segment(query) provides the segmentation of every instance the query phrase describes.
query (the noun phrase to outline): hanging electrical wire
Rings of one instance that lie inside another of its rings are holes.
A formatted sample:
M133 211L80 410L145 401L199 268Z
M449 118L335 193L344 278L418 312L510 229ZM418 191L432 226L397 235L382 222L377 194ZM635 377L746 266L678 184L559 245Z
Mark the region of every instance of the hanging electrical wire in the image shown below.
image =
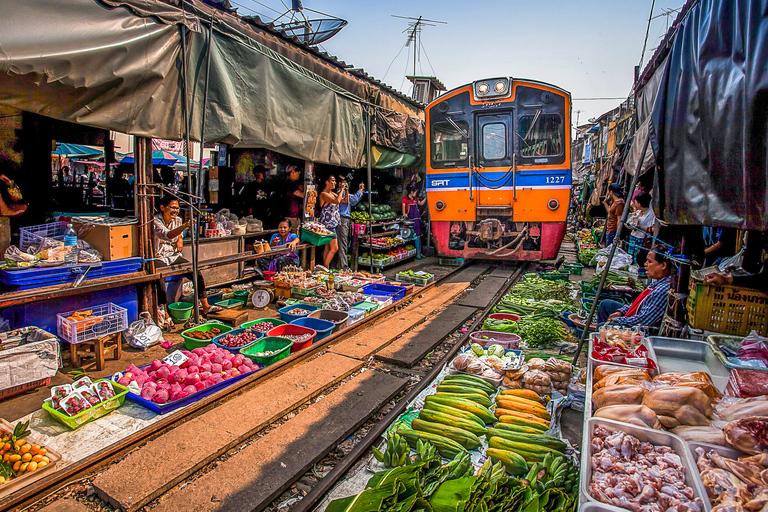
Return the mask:
M381 79L382 83L383 82L391 68L395 61L406 47L406 43L405 45L404 43L400 50L390 63L384 75Z
M437 76L437 75L433 67L429 58L426 50L424 47L423 42L421 42L420 46L423 51L425 56L432 71L433 76Z
M656 0L652 0L652 3L646 30L645 38L639 64L639 67L642 68L642 65L646 51L650 28L651 22L653 18L653 13L655 5Z

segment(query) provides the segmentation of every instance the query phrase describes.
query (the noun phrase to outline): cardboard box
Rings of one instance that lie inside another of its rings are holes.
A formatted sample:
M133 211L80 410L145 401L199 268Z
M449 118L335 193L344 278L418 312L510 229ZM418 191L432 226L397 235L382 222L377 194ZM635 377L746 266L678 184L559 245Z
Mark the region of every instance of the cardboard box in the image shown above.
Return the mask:
M139 249L139 243L138 224L120 225L114 225L94 224L88 223L84 226L85 221L81 221L73 217L73 221L78 224L75 228L81 238L94 246L94 248L100 252L104 261L111 261L131 257L136 257L140 256Z

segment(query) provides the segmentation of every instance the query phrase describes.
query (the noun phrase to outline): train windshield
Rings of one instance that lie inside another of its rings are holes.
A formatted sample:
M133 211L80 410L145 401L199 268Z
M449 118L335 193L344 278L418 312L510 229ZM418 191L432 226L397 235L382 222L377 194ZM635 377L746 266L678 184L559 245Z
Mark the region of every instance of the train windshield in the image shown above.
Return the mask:
M483 143L482 156L484 160L500 160L506 158L507 154L507 148L506 125L502 123L489 123L482 126L482 131Z
M468 137L469 127L467 122L450 120L433 124L431 136L432 142L432 160L435 162L459 162L467 159L468 153Z
M561 155L563 148L563 136L562 117L558 114L543 114L538 110L535 114L520 116L518 124L518 136L520 140L520 155L524 157L551 156Z

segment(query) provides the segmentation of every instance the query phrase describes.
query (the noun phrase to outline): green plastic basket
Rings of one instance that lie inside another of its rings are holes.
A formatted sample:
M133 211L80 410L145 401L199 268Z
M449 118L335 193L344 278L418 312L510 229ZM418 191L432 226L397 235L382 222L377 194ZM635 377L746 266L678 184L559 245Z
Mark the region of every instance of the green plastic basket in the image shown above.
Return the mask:
M286 322L280 319L276 318L262 318L243 323L238 326L244 329L249 328L259 323L266 322L271 322L274 327L285 324Z
M270 365L289 356L294 342L285 338L273 336L267 336L239 350L240 353L254 362L266 366ZM252 354L267 351L272 351L277 349L277 353L267 356L257 356Z
M245 304L244 300L236 299L227 299L216 303L215 305L220 307L224 309L238 309L242 308Z
M376 303L367 301L363 301L357 303L353 305L353 307L364 311L366 317L373 311L375 310L380 306Z
M584 267L585 266L580 263L572 263L566 266L568 271L571 275L581 275Z
M206 340L201 340L188 336L188 334L194 331L200 331L207 332L214 328L219 328L222 332L219 334L232 330L232 327L221 323L208 323L188 329L182 332L181 335L184 340L186 350L192 350L195 348L207 346L212 343L212 339Z
M560 272L554 271L556 272L542 272L540 275L541 278L545 280L555 281L556 280L562 280L569 281L569 272Z
M116 396L89 409L87 409L74 416L70 416L56 410L47 402L43 402L42 408L48 412L55 420L73 430L78 428L107 414L123 405L128 388L112 382L112 385L116 392ZM95 384L108 379L102 379L93 383Z
M300 237L301 240L312 244L316 246L324 245L329 243L333 240L334 236L332 235L320 235L302 228L301 230Z

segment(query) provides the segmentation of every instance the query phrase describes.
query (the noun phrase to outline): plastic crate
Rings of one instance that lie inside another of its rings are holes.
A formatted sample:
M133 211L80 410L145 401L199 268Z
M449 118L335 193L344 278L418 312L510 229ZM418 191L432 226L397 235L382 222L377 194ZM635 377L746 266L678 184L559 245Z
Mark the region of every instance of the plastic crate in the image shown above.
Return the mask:
M277 310L280 315L280 319L289 324L292 321L306 316L310 313L315 311L319 309L318 307L312 305L302 304L293 304L295 305L286 306ZM290 312L297 309L302 309L308 311L307 313L298 315Z
M569 270L567 271L572 275L581 275L584 267L585 266L580 263L572 263L570 264L566 265L562 268Z
M102 417L123 405L124 401L129 389L114 382L111 383L116 392L115 397L100 403L73 416L69 416L53 408L48 401L43 402L42 408L47 411L50 416L60 423L74 430L90 422ZM108 380L108 379L103 379L94 383Z
M215 336L210 339L202 340L189 336L190 332L199 331L206 332L216 328L220 329L222 334L233 329L231 326L219 323L208 323L182 331L181 335L184 340L185 348L190 351L195 348L204 347L212 343Z
M713 286L691 278L689 285L689 296L687 302L688 322L691 327L697 329L702 329L724 334L739 336L747 336L753 329L763 336L768 335L768 293L754 289L730 286Z
M424 277L417 277L413 276L405 275L399 272L396 277L398 281L408 283L414 284L418 286L425 286L434 280L434 275L428 278Z
M250 359L254 362L264 366L270 365L289 356L294 342L284 338L273 336L268 336L258 340L254 343L240 349L239 353ZM266 356L256 356L254 354L266 351L277 351L276 353Z
M7 399L12 397L40 387L50 385L51 377L46 378L37 380L16 386L0 390L0 401Z
M351 326L363 319L365 315L365 311L357 308L352 308L347 312L349 316L347 322L347 326Z
M563 280L568 281L569 279L570 273L568 272L550 271L552 272L541 272L540 275L541 279L553 281L558 280Z
M235 310L243 308L245 304L245 302L241 300L237 299L227 299L222 301L215 303L215 305L224 309L230 309Z
M320 235L302 228L301 230L300 237L301 240L307 242L316 246L324 245L329 243L333 240L334 236L332 235Z
M319 286L318 286L311 288L304 288L293 286L291 290L292 295L301 296L308 296L312 294Z
M111 303L91 307L91 317L78 321L69 320L66 318L83 309L57 314L57 331L60 338L70 343L75 344L113 334L118 333L128 328L128 315L126 309Z
M506 349L517 349L522 339L519 335L511 333L507 333L495 331L485 331L481 330L470 333L470 339L473 343L477 343L485 348L491 345L496 344L503 346Z
M298 342L294 341L291 350L291 354L310 346L313 342L317 333L315 330L308 327L292 324L285 324L276 327L269 331L268 330L267 336L273 336L282 337L288 335L309 335L308 338Z
M460 267L465 264L465 258L457 258L439 257L439 265L444 266L449 266Z
M372 312L379 308L379 304L372 302L366 301L362 301L352 305L357 309L364 311L365 316L367 316Z
M316 318L304 317L305 318L300 318L291 322L291 324L310 328L316 331L316 335L315 340L318 341L330 335L336 326L337 325L333 322Z
M39 225L24 227L20 229L20 241L19 248L25 253L30 246L38 246L43 238L51 238L62 242L67 229L68 222L53 222Z
M377 283L373 283L362 288L361 292L365 295L375 295L392 297L394 301L403 299L405 295L405 287Z

